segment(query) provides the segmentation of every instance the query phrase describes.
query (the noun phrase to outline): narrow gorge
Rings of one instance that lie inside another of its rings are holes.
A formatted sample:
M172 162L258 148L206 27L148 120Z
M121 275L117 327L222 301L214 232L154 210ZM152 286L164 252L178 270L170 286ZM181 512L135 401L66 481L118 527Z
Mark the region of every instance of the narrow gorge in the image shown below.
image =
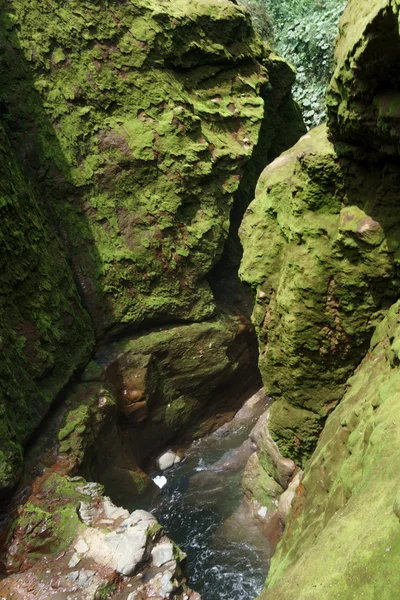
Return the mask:
M0 15L0 238L1 242L0 301L0 472L1 600L47 600L202 600L395 600L400 597L397 564L400 548L400 497L396 479L400 448L400 217L397 211L400 194L400 6L396 0L349 0L339 23L334 70L327 92L327 122L307 131L292 92L296 71L255 33L248 10L234 0L2 0Z

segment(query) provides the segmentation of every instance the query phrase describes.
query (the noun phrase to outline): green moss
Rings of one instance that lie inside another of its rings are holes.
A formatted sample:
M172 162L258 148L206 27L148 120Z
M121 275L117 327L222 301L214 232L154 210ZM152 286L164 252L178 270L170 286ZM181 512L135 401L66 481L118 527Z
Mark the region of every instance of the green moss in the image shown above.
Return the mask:
M378 0L372 3L366 4L358 0L348 2L340 22L340 35L337 40L335 55L335 70L327 93L329 127L336 140L351 142L387 155L397 155L400 149L398 137L399 109L399 74L397 66L400 55L400 39L398 26L399 16L399 6L395 0L386 1Z
M374 334L369 352L348 383L348 389L340 404L328 419L316 449L307 466L300 493L295 501L294 512L278 551L272 562L267 590L259 596L264 600L278 597L283 600L292 598L294 594L301 600L342 598L348 600L360 597L390 599L396 596L400 577L396 566L400 543L400 525L398 513L398 497L397 474L399 466L400 378L396 348L400 335L399 302L392 306Z
M11 535L13 540L14 553L9 558L12 562L12 567L18 569L24 560L31 564L39 561L46 557L52 558L56 555L67 550L76 536L81 525L77 511L80 501L87 500L86 496L76 491L77 484L66 477L55 473L46 472L40 486L40 494L33 496L23 508L14 523Z
M59 444L58 451L68 473L74 472L81 467L90 454L93 445L103 429L111 424L115 414L115 400L112 394L103 387L103 382L79 383L72 387L65 401L69 406L65 413L62 426L59 430L57 436ZM89 363L89 373L93 370Z
M48 409L53 398L67 382L77 367L87 360L93 340L89 316L82 307L72 274L64 253L38 200L37 192L24 174L0 123L0 210L1 214L0 241L3 249L1 261L0 328L0 344L3 354L0 369L0 411L1 415L0 468L0 488L8 488L14 484L22 464L22 447Z
M4 56L4 99L12 119L19 127L16 137L33 146L36 160L47 171L41 189L57 223L62 223L77 274L98 334L121 323L139 324L152 319L199 320L213 316L216 304L205 278L219 260L229 232L230 212L245 167L252 156L265 115L264 101L271 104L268 120L268 146L274 145L283 128L278 109L284 95L286 101L292 81L286 63L271 55L252 31L248 14L229 0L201 2L194 6L179 0L164 5L140 0L115 7L73 1L61 9L55 0L46 5L32 0L12 0L2 16L4 34L15 49ZM270 69L273 94L264 94ZM54 200L54 190L63 187L62 201ZM28 103L21 105L21 80Z
M343 395L346 381L363 356L375 325L388 303L398 295L400 280L395 256L400 223L395 209L400 183L396 170L391 165L369 164L360 159L354 160L355 150L349 147L340 157L327 137L326 127L322 126L305 135L294 148L283 154L266 168L259 181L255 200L250 204L241 229L244 253L240 276L253 287L256 297L253 319L259 339L260 355L259 364L266 391L278 400L271 408L270 429L283 454L300 462L312 452L326 417Z
M250 457L243 475L242 484L245 493L256 500L262 505L273 511L276 510L276 502L284 490L269 473L271 473L270 464L265 459L266 455L263 452L263 456L258 453Z

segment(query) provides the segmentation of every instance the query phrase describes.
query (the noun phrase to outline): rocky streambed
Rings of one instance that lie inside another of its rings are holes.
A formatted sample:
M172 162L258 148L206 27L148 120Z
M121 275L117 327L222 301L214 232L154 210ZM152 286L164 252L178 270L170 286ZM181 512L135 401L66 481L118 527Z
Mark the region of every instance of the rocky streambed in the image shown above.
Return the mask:
M193 443L179 463L164 471L162 478L154 472L153 477L163 486L159 495L149 508L163 526L167 534L177 542L187 555L186 570L190 584L206 600L235 600L255 598L261 591L267 575L271 550L269 540L271 529L268 525L269 520L268 509L255 500L244 497L242 487L243 473L250 457L256 449L254 442L249 438L249 434L262 413L266 410L269 401L261 390L248 400L232 421L226 424L211 434Z
M8 576L0 584L0 597L9 599L100 600L115 598L122 600L146 600L150 598L180 600L234 600L255 598L262 590L268 571L270 558L282 529L282 501L278 499L283 490L276 481L273 486L269 480L260 495L262 472L256 472L254 466L266 443L259 435L260 426L264 429L270 402L261 389L247 400L231 421L177 453L169 449L158 464L165 463L166 457L172 466L163 471L153 470L149 476L160 485L149 494L138 496L133 494L128 502L119 507L107 497L101 484L86 481L83 477L60 474L60 461L46 468L26 491L25 503L16 509L6 542L7 550L2 556L3 566ZM291 466L282 459L276 472L288 474ZM276 462L276 456L269 450L271 460Z

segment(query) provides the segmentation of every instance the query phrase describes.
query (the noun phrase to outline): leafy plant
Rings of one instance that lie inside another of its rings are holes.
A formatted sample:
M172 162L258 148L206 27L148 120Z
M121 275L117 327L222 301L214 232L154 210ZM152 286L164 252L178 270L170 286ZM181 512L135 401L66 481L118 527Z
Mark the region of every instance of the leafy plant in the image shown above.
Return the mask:
M333 68L334 41L338 30L338 22L345 5L344 0L239 0L240 4L249 9L255 27L263 39L269 41L277 52L293 64L297 71L297 77L293 92L295 98L301 106L305 123L310 128L321 123L325 118L325 93Z

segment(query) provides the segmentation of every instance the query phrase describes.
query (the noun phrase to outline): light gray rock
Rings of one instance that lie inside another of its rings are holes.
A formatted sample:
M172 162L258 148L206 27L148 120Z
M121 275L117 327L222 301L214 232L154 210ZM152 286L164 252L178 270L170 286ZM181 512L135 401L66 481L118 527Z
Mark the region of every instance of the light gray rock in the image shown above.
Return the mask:
M163 471L171 467L175 464L175 460L177 459L177 455L174 451L170 449L159 457L156 461L157 467L161 470Z
M155 592L159 594L163 598L168 598L170 593L174 591L178 587L174 578L175 572L174 570L169 571L169 570L160 575L156 575L152 583L152 586Z
M72 556L68 564L69 569L70 568L74 568L78 565L81 560L81 558L80 556L76 551Z
M131 514L129 518L124 521L116 531L110 533L105 536L105 542L113 556L117 571L126 576L133 575L137 567L145 557L147 549L147 530L153 525L157 523L156 519L151 514L141 510L137 510Z
M85 541L86 540L80 539L77 542L74 547L77 553L82 554L86 553L89 549L89 547Z
M151 553L152 555L152 560L155 567L161 567L166 563L174 559L174 548L172 542L168 541L166 542L162 542L158 544L153 548Z
M105 514L108 519L116 520L121 517L125 518L129 518L129 511L123 508L115 506L112 502L109 497L104 497L103 508Z

